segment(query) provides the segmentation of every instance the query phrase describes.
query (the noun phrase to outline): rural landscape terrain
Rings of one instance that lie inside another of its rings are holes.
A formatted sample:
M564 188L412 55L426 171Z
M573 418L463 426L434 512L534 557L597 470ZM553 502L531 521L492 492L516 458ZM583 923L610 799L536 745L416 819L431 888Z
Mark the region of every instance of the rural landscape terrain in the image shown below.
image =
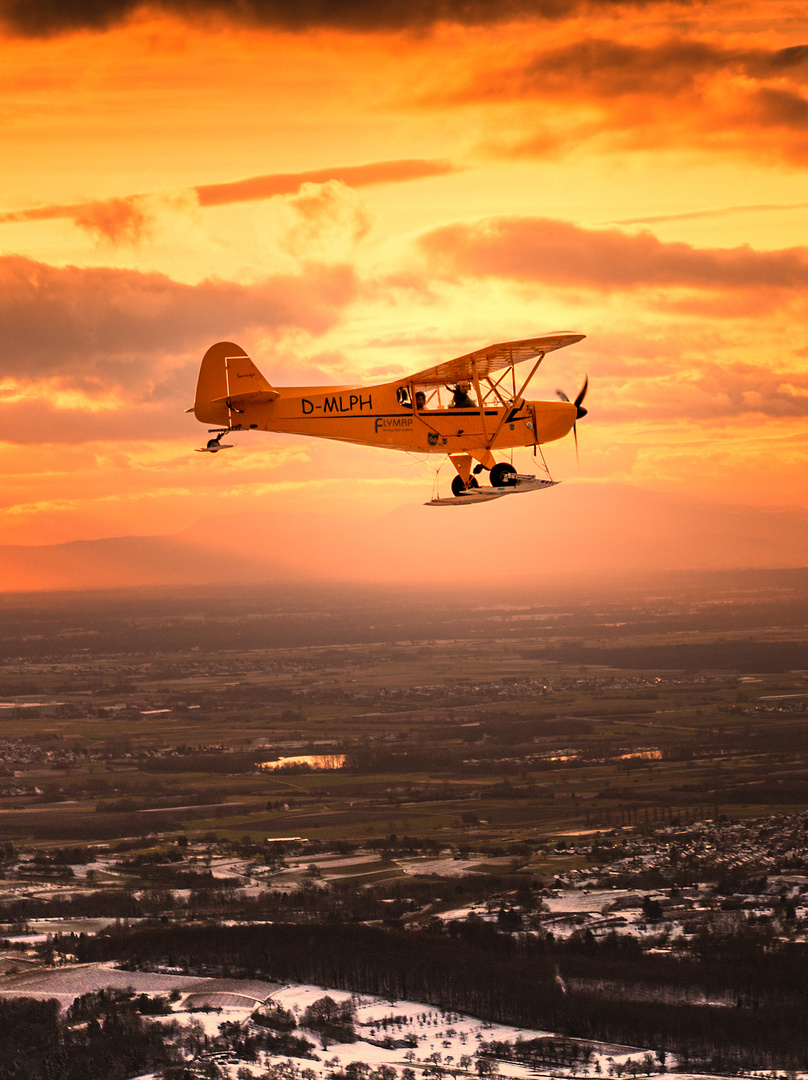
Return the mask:
M390 589L307 585L13 595L0 597L0 1045L0 1077L269 1077L275 1080L453 1080L463 1076L808 1073L808 570L784 570L551 580L545 588Z

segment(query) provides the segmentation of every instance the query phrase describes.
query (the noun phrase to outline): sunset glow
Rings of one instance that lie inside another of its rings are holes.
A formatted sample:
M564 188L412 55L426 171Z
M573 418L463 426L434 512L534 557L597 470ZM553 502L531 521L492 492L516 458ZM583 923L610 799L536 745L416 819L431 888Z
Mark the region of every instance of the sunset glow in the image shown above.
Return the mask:
M717 3L527 0L504 3L283 4L260 0L139 5L123 0L57 5L0 0L4 161L0 202L0 470L0 545L46 545L110 537L178 534L204 518L259 512L361 522L426 502L440 459L246 431L228 454L195 454L207 435L188 410L202 354L217 339L239 342L273 385L377 382L439 363L483 345L560 330L585 332L586 340L545 360L530 393L536 397L573 396L589 373L589 416L580 424L581 470L570 438L546 449L552 476L583 488L694 498L706 504L804 514L808 508L808 59L804 4L780 0ZM424 519L447 546L500 511L489 505L452 514L423 508ZM514 522L539 522L556 490L527 499Z

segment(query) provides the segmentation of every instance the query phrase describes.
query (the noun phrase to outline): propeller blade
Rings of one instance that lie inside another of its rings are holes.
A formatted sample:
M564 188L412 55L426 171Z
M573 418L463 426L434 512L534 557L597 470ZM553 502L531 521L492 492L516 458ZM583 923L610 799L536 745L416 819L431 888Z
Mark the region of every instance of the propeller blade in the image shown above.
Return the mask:
M583 418L588 414L588 410L581 405L587 393L589 382L587 374L580 390L573 403L576 408L576 418L573 424L573 432L577 465L580 467L579 449L577 431L577 420ZM558 398L565 402L570 403L570 398L559 388L556 392Z
M587 415L588 410L583 408L582 403L587 393L589 382L587 375L581 388L573 403L576 405L576 419L579 419ZM568 403L571 401L564 391L557 389L556 394L559 399Z
M576 398L574 403L576 406L578 420L579 419L587 415L588 410L581 405L586 395L588 388L589 382L587 374L583 385Z

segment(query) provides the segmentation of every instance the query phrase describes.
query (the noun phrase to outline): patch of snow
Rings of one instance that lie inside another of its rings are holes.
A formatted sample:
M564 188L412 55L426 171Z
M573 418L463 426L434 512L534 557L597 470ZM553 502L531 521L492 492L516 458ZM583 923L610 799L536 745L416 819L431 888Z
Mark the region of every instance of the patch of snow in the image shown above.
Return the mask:
M594 912L600 913L607 905L613 904L620 899L635 894L627 890L607 890L586 892L577 890L564 890L557 895L543 898L543 902L551 913Z
M407 875L434 875L442 877L462 876L479 868L480 860L472 860L436 858L434 859L396 860L398 866Z

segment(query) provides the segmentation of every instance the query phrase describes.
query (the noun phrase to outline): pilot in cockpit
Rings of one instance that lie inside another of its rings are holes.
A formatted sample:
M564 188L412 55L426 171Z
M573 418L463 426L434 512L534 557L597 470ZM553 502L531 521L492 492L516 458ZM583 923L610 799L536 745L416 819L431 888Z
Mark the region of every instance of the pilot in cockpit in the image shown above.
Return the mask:
M413 408L410 396L410 392L408 387L399 387L396 395L399 403L403 408ZM415 406L416 410L420 411L426 408L427 399L425 391L416 391L415 396Z
M475 403L469 395L470 383L466 381L462 381L457 383L452 393L452 399L449 408L476 408Z

